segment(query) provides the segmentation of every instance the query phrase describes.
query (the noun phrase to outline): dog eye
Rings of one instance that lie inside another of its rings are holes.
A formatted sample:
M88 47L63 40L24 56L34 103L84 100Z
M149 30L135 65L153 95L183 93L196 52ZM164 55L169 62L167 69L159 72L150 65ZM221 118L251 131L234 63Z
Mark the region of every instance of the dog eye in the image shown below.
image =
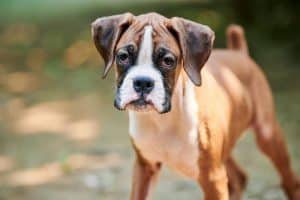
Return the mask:
M128 52L124 50L120 50L117 55L117 62L120 64L128 64L129 60L129 54Z
M127 52L122 52L118 54L118 57L120 61L126 61L129 57L129 56Z
M171 68L175 66L175 63L176 61L174 57L170 55L165 55L167 56L163 57L162 62L162 66L169 68Z

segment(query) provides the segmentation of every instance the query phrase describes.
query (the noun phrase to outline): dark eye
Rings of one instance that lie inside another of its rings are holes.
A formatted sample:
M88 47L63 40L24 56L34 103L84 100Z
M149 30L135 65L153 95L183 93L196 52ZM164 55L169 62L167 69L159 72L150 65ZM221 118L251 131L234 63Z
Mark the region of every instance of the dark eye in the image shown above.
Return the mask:
M126 61L129 57L129 56L127 52L122 52L118 54L118 57L120 61Z
M120 50L117 55L117 62L120 64L128 64L129 60L129 53L125 50Z
M162 65L168 68L170 68L174 67L175 63L176 62L174 57L170 55L166 55L164 58L163 56Z

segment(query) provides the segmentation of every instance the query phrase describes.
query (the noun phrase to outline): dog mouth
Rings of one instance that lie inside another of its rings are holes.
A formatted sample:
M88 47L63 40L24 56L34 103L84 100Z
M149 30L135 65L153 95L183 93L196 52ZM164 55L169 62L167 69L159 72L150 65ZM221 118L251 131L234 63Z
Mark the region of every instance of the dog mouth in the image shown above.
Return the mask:
M146 112L154 109L155 111L156 109L153 103L151 102L153 101L146 100L142 95L141 97L137 99L132 101L125 106L125 109L128 109L133 110L139 112Z
M142 95L142 94L134 96L130 100L125 103L122 103L122 102L119 95L117 93L114 103L115 108L122 111L126 110L130 110L138 112L156 112L160 114L163 114L169 112L171 109L171 102L170 102L168 97L166 97L164 103L163 102L162 106L158 106L153 100L146 95Z

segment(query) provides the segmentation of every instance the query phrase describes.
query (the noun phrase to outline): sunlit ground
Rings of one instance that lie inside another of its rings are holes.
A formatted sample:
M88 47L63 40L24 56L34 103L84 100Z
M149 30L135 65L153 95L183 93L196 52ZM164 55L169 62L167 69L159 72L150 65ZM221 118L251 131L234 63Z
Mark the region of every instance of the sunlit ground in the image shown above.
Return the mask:
M0 32L0 163L0 199L19 200L42 200L90 199L113 200L128 199L130 191L131 177L131 167L134 156L129 140L126 113L114 110L113 105L113 74L105 82L100 78L102 62L95 49L90 39L89 24L65 30L62 25L49 27L33 23L14 23L1 27ZM299 63L293 63L280 47L264 42L261 48L253 52L267 74L273 88L279 117L285 133L294 167L300 175L300 135L300 80L298 76L300 72ZM234 152L239 161L246 169L249 175L250 181L244 199L268 199L277 200L284 199L276 173L269 162L258 151L254 143L253 135L249 131L241 140ZM153 199L200 199L201 193L197 185L164 169L161 180L155 190Z

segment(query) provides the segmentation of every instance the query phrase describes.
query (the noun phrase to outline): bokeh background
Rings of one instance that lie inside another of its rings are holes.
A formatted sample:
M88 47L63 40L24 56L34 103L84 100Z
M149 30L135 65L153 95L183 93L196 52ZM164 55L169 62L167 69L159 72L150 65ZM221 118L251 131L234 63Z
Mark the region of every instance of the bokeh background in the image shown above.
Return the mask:
M244 0L217 1L209 0L163 0L112 0L108 1L100 0L0 0L0 200L85 200L89 199L116 200L129 199L131 176L131 168L134 155L130 145L126 113L117 111L113 107L114 87L112 73L105 81L100 78L103 66L103 62L93 46L90 34L90 23L98 17L130 11L135 14L153 11L169 16L181 16L210 26L216 33L216 47L225 47L225 29L231 23L241 24L245 29L251 54L266 73L274 93L279 118L285 133L294 168L300 175L300 64L300 51L299 0L284 0ZM248 132L240 141L234 153L238 160L246 169L250 178L244 199L265 199L280 200L285 198L279 186L279 181L276 173L268 160L257 151L252 132ZM153 199L199 199L202 195L197 184L176 175L164 169L154 193Z

